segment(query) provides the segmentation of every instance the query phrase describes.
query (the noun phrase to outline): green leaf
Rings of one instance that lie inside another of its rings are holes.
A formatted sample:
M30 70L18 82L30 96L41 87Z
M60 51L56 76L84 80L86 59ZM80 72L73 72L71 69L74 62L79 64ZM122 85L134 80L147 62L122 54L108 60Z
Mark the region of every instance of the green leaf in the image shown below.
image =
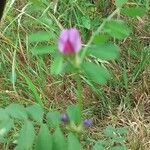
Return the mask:
M106 32L111 36L118 39L123 39L129 35L131 30L129 28L123 21L119 20L111 20L107 22L106 23L104 29L105 33Z
M99 44L107 42L109 38L109 36L105 34L100 34L102 35L96 35L93 40L93 44Z
M117 7L121 7L129 0L115 0L115 3Z
M73 122L77 125L79 125L81 122L81 113L80 109L78 105L69 105L67 108L67 113L71 122Z
M39 45L41 46L37 46L33 48L32 47L32 51L33 55L41 55L53 53L56 49L56 46L50 45L52 46L43 45Z
M1 121L0 122L0 137L4 137L14 126L14 124L13 120L9 118L9 119Z
M52 150L52 136L51 136L47 127L46 124L43 124L40 129L39 133L36 140L35 147L36 150Z
M130 17L143 16L146 12L146 8L134 6L133 8L133 6L128 8L124 8L120 11L125 15Z
M115 59L119 57L119 47L111 43L106 43L104 44L99 44L91 46L88 51L88 54L90 54L98 58L105 60L110 60Z
M6 109L5 109L8 114L13 118L19 119L22 120L27 120L28 118L27 114L24 107L23 106L23 105L12 103L14 104L10 104L7 108L6 106Z
M48 124L49 124L53 127L55 128L58 127L61 121L60 120L60 113L58 112L50 112L47 114L47 118Z
M66 145L67 147L66 143L67 144L64 136L60 128L58 127L55 131L53 135L53 150L66 150Z
M61 73L63 69L63 56L62 55L58 55L54 58L54 62L52 64L51 69L51 73L57 75Z
M70 132L68 135L68 150L82 150L81 144L80 143L78 139L74 134Z
M0 122L6 120L10 119L9 118L9 116L6 110L2 108L0 108Z
M116 131L114 127L112 126L107 126L106 129L105 128L103 132L105 136L108 137L115 138L116 136Z
M98 141L98 143L97 141L93 147L93 150L105 150L105 149L102 143Z
M29 106L26 108L26 110L30 118L39 123L42 123L43 122L43 118L44 112L43 108L37 104Z
M10 131L14 124L12 119L11 119L6 111L7 110L5 110L1 108L0 109L0 142L2 140L3 142L4 138L3 137Z
M53 36L52 36L50 32L44 31L38 31L38 32L30 34L29 36L29 40L30 44L32 42L37 42L50 41L48 40L52 39Z
M89 80L99 84L105 84L110 77L110 75L108 71L108 70L101 66L95 64L91 62L92 63L88 62L84 62L82 65L83 70L85 74L88 79Z
M16 148L16 150L28 150L32 149L33 144L35 136L35 133L33 125L31 122L27 121L23 126L20 132L19 137L17 143L18 144Z

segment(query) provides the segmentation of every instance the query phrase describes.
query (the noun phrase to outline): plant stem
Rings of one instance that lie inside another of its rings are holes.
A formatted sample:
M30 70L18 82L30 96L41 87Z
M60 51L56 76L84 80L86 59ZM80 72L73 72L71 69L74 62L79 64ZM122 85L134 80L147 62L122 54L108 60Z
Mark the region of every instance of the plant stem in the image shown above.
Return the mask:
M79 71L76 75L77 91L77 102L80 109L80 113L82 114L83 104L83 100L82 91L82 87Z

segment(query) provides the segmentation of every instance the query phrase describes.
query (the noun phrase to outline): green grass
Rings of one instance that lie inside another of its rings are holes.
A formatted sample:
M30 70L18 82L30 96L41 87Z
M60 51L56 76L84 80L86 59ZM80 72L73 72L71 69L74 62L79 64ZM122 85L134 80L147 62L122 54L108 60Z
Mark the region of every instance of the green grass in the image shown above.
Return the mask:
M37 7L34 11L30 4L25 1L15 1L9 9L9 5L14 1L9 0L0 29L0 61L0 106L3 107L14 102L21 103L25 105L33 103L38 103L42 105L47 109L65 109L67 105L76 102L74 88L75 83L71 77L66 75L65 77L60 76L56 77L51 75L50 70L52 59L51 55L47 55L37 56L32 53L31 48L31 44L28 43L28 38L30 34L39 30L43 29L50 32L55 36L55 40L51 40L47 44L57 44L57 38L62 27L69 27L76 26L82 34L83 43L87 43L93 31L95 31L101 24L102 18L114 10L114 5L108 6L109 0L102 2L99 0L92 4L89 1L85 0L72 3L67 3L67 0L60 0L55 11L50 3L40 11ZM125 18L125 19L129 25L132 25L133 31L131 35L126 39L122 41L115 41L121 48L119 60L113 61L105 64L112 70L113 70L114 76L105 86L93 87L93 90L83 83L84 89L84 114L94 118L94 125L89 132L89 135L96 139L102 138L98 133L108 124L112 124L115 126L121 126L126 125L130 127L130 132L127 144L131 149L141 149L146 150L150 149L150 142L149 144L150 134L149 130L150 124L149 120L150 116L150 49L149 45L150 41L150 15L146 15L137 19ZM138 0L139 3L148 7L147 0L143 1Z

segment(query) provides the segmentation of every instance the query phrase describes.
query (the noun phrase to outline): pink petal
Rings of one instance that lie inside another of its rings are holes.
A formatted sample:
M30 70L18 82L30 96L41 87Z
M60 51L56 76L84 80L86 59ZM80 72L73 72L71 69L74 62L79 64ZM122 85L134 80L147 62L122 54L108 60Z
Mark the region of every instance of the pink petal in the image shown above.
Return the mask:
M67 41L69 37L69 30L66 29L62 31L59 38L58 45L59 51L63 53L64 52L64 48L65 44Z
M74 52L78 52L81 48L81 40L79 32L76 28L73 28L69 30L69 40L72 45L74 49Z

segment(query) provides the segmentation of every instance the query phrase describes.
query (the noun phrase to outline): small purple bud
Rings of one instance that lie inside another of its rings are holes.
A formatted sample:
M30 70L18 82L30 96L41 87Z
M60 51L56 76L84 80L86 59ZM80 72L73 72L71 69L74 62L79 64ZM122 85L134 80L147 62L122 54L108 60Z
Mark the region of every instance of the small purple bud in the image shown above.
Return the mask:
M72 29L64 29L60 34L60 36L58 42L58 48L61 53L66 54L71 54L79 52L81 48L81 39L79 31L75 28L70 28Z
M69 118L67 114L62 114L61 117L61 121L65 123L69 121Z
M93 123L91 119L85 119L83 123L85 127L90 127L92 124Z

